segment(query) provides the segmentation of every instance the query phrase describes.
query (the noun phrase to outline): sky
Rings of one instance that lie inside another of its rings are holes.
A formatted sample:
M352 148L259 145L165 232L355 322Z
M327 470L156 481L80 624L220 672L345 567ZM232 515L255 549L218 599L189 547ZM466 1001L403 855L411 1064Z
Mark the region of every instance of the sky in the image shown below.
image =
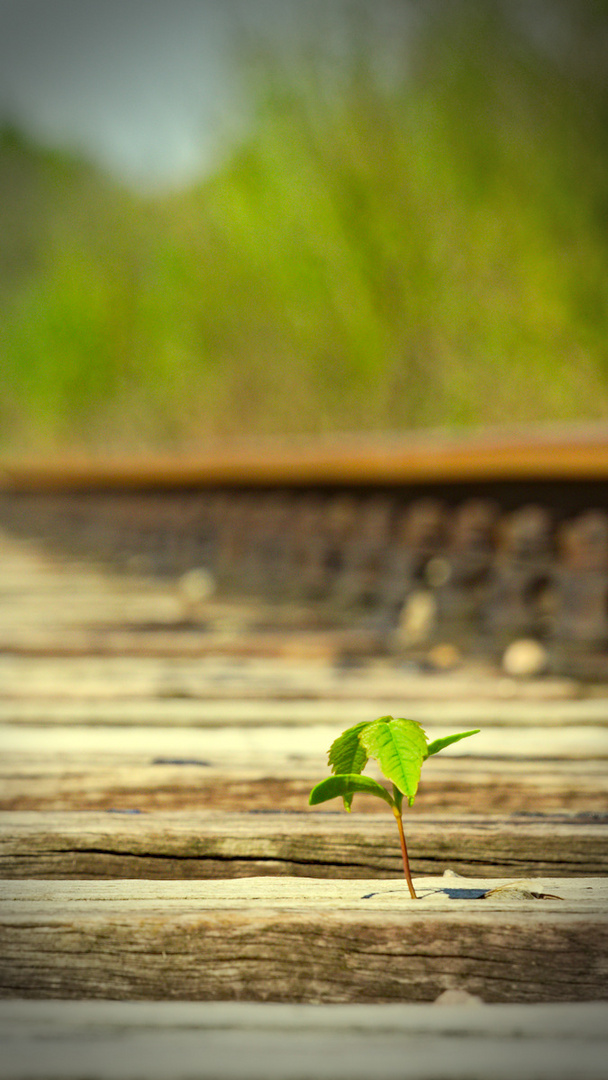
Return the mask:
M247 105L245 85L237 57L244 42L271 43L287 49L312 30L318 33L321 24L324 43L338 58L344 46L346 20L355 0L202 0L0 0L0 123L11 123L43 144L76 151L138 188L179 186L213 168L246 125ZM408 5L388 0L377 0L366 10L390 41L395 19L401 18Z

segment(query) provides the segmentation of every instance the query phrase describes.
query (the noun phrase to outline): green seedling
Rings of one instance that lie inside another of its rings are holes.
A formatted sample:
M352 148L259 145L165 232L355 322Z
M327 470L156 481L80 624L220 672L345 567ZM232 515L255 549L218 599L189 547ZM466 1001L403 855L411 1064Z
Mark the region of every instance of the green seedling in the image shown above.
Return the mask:
M459 733L429 742L420 724L412 720L385 716L373 721L361 722L347 729L333 742L328 755L328 762L334 775L315 785L310 794L309 805L316 805L342 795L345 811L350 812L354 794L358 792L372 794L382 799L390 806L397 821L405 876L412 899L417 899L412 881L402 819L402 805L405 796L409 806L413 805L419 782L423 762L449 745L479 732L479 729ZM377 760L384 775L392 784L392 792L370 777L361 775L369 759Z

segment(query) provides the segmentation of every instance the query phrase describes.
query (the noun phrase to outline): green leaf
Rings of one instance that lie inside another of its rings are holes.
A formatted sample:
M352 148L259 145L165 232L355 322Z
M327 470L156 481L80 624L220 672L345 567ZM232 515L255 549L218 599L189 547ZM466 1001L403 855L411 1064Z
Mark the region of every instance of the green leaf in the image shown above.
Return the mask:
M439 752L447 746L460 740L473 735L479 733L480 729L476 729L465 732L459 733L436 740L428 745L427 756L430 756Z
M427 754L427 741L423 729L416 721L400 718L385 717L372 722L361 733L360 738L369 756L377 759L384 774L408 799L409 806L413 804L419 781L422 764Z
M343 732L331 745L328 756L328 762L334 774L360 774L367 763L368 756L359 739L361 731L369 725L370 721L364 721L357 724ZM352 804L353 793L346 793L343 800L345 809L349 812Z
M370 721L365 721L357 724L343 732L331 745L328 756L328 762L334 773L344 774L361 773L367 762L368 756L360 741L359 737L362 730L369 726Z
M357 774L339 774L330 777L316 785L312 790L309 797L309 805L315 805L338 796L350 796L352 802L352 796L357 792L373 794L381 798L393 808L394 804L388 791L380 784L371 778ZM346 809L350 811L350 802Z

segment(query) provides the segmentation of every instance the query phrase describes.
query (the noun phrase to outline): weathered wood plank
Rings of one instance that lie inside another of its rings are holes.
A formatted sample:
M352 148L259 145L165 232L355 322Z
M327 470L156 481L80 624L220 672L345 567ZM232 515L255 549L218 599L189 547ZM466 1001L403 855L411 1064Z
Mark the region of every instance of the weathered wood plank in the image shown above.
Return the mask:
M382 638L377 634L355 630L287 633L283 630L238 634L211 631L207 633L187 630L178 626L171 629L164 611L161 628L143 629L135 633L131 629L84 627L53 629L12 629L9 635L0 637L0 650L23 656L64 658L85 656L112 657L174 658L215 656L297 658L309 658L335 662L345 653L364 657L382 652Z
M267 815L209 811L192 813L121 814L24 812L0 814L0 878L133 878L162 879L233 878L249 876L393 877L401 873L401 856L393 819L338 813L297 814L285 812ZM460 874L593 876L608 872L608 814L600 821L582 817L551 816L541 820L524 817L430 817L411 812L407 824L410 859L414 873L435 873L450 869Z
M0 809L155 809L207 808L304 809L311 786L327 772L326 752L343 725L329 724L190 726L23 724L0 725L0 743L3 753L0 769ZM495 812L510 810L604 810L608 791L608 726L592 724L549 729L487 726L475 738L458 743L426 763L417 804L424 810ZM452 725L426 723L426 729L432 739L449 733ZM370 801L360 800L364 810L371 810Z
M569 679L541 679L519 680L502 676L486 666L439 674L423 674L384 660L371 660L354 669L329 662L292 658L228 658L215 655L192 658L169 656L164 664L162 655L134 657L124 656L27 657L8 653L2 655L0 700L11 702L25 700L105 701L121 697L135 699L181 697L203 700L228 693L236 698L278 698L346 702L341 708L357 707L357 701L394 701L401 708L404 703L451 703L456 707L464 702L502 704L509 701L538 704L542 713L544 703L579 702L598 694L606 700L606 691L601 687L585 688Z
M298 761L289 762L289 769L281 769L274 760L237 768L210 765L205 759L177 758L138 760L119 755L47 758L33 753L29 756L4 755L0 767L0 810L112 810L116 811L201 810L208 809L274 811L279 809L305 811L312 785L327 772L324 761L320 771ZM608 772L605 761L542 761L460 760L456 771L454 762L437 757L425 764L425 774L415 801L419 812L469 813L550 812L605 812L608 799ZM359 800L360 811L367 816L386 812L378 800Z
M42 726L0 725L0 745L5 755L37 754L70 758L104 755L121 756L144 761L159 757L190 757L226 767L261 763L266 768L273 760L289 772L289 761L308 762L313 769L326 768L328 749L344 728L335 722L288 726L258 725L190 728L101 725L81 726L65 725ZM443 759L524 759L608 760L608 724L558 728L549 732L525 727L493 729L490 725L473 738L456 743L443 751ZM426 723L425 729L431 741L452 733L446 724ZM430 758L426 768L434 764Z
M0 699L0 723L41 726L80 725L178 727L270 726L287 727L331 723L349 724L383 715L399 715L403 712L422 724L471 725L487 728L548 728L547 738L551 738L551 728L608 727L608 697L573 701L477 701L463 700L426 702L392 697L339 694L338 690L330 689L317 700L313 696L302 698L300 691L281 685L278 673L277 684L265 686L240 682L235 687L235 677L226 672L221 684L210 683L205 697L189 698L162 696L147 698L116 695L111 698L76 700L72 698L30 697Z
M498 880L453 877L417 879L418 901L410 900L403 881L326 881L298 878L255 878L226 881L0 882L0 947L4 961L0 973L0 996L77 998L355 1002L431 1001L446 989L460 988L491 1002L590 1001L604 998L608 990L608 884L601 878L566 879L544 878L532 888L560 899L507 899L501 893L479 899Z
M291 1005L266 1003L1 1001L0 1006L1 1080L112 1080L190 1080L194 1077L222 1080L362 1080L438 1080L539 1080L604 1080L608 1051L608 1006L602 1003L539 1005L486 1005L478 1009L452 1005Z

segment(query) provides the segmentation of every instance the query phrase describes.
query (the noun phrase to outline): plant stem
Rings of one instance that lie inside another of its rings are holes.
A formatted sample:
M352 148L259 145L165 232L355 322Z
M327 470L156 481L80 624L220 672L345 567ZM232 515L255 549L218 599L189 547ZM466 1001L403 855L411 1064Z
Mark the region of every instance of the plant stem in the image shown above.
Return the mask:
M417 897L412 880L404 832L403 827L402 816L397 807L393 807L393 813L394 813L399 831L404 870L405 875L409 890L412 899L417 899Z

